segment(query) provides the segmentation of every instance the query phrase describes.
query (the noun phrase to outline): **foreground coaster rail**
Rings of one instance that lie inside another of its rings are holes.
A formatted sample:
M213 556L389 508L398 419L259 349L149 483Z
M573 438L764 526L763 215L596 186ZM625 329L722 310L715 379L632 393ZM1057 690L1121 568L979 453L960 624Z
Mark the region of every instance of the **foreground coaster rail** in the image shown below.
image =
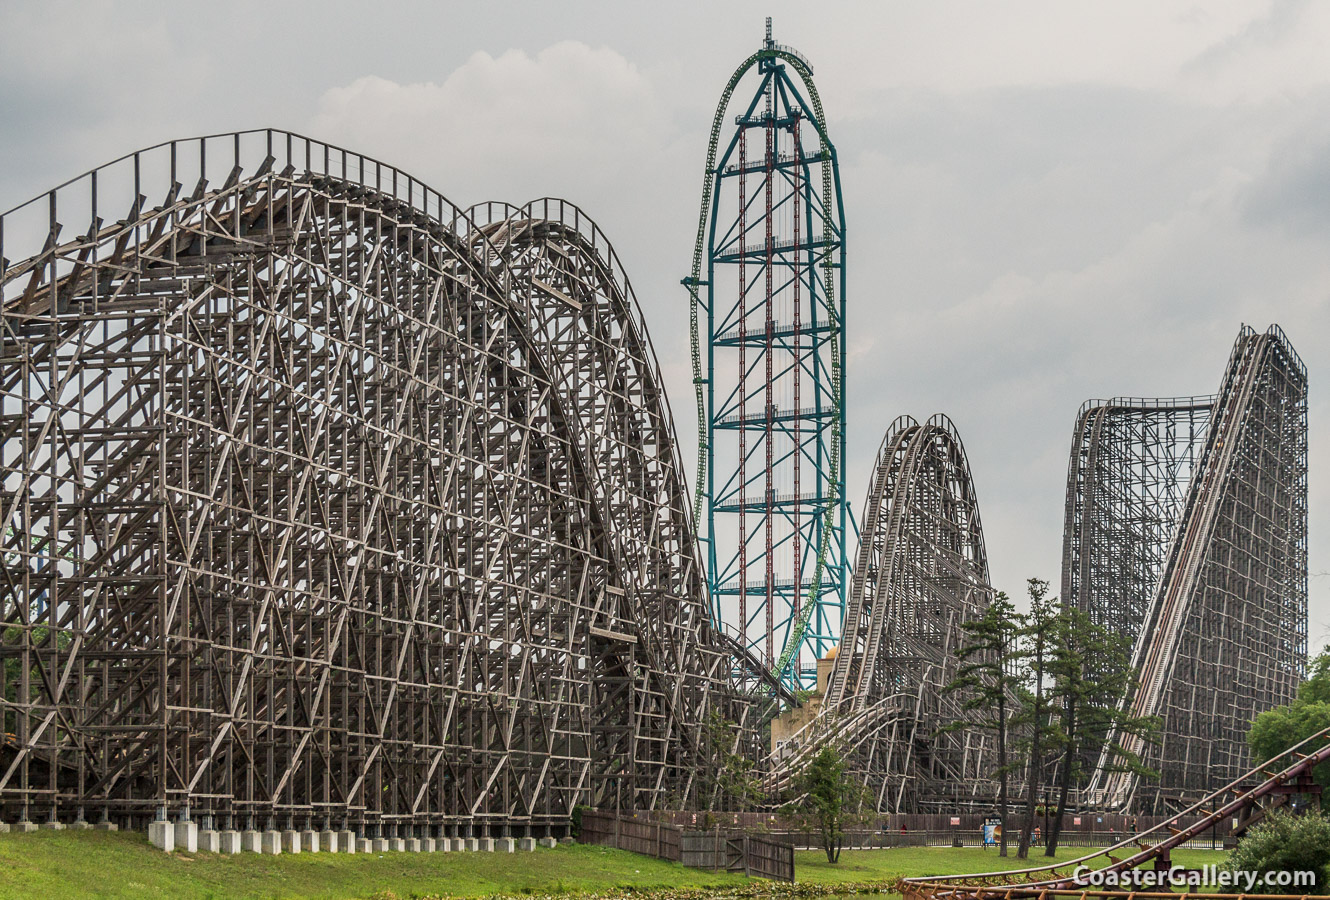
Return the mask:
M1158 872L1172 867L1171 851L1231 817L1238 817L1235 832L1244 830L1274 808L1287 802L1294 793L1317 793L1319 788L1310 780L1313 767L1330 759L1330 727L1299 743L1198 802L1174 818L1177 822L1190 815L1202 816L1190 826L1179 829L1164 822L1103 850L1071 860L1018 870L902 879L897 886L907 900L960 900L966 898L1048 896L1060 893L1074 893L1078 896L1127 896L1122 892L1088 890L1073 878L1077 868L1105 856L1111 861L1101 871L1122 873L1152 863ZM1152 894L1131 891L1133 897L1173 896L1177 894ZM1260 783L1245 789L1243 784L1259 777ZM1120 859L1113 854L1124 849L1132 854ZM1259 801L1269 798L1269 805L1260 808ZM1161 839L1150 844L1151 835ZM1190 893L1190 897L1208 896Z

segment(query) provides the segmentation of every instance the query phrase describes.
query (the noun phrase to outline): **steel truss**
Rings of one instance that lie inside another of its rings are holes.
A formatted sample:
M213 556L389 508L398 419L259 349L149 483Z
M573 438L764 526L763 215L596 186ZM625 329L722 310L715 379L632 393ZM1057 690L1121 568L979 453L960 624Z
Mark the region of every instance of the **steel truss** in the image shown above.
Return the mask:
M846 509L841 454L845 417L841 361L844 355L844 219L836 157L809 65L798 53L771 40L769 19L765 44L736 70L723 93L713 124L691 277L683 279L691 294L693 357L701 433L697 509L704 502L709 586L716 620L791 688L813 687L817 661L836 644L844 611ZM734 120L734 132L721 145L721 128L734 90L751 70L758 76L754 94ZM705 373L699 334L698 307L705 308Z
M1161 773L1157 784L1142 784L1099 759L1086 798L1089 803L1112 808L1165 812L1240 775L1249 764L1245 734L1256 714L1292 699L1304 674L1307 644L1307 384L1305 367L1281 330L1275 325L1262 335L1245 326L1237 339L1218 396L1175 400L1118 400L1086 404L1078 415L1069 470L1064 538L1063 599L1130 638L1139 686L1124 702L1134 714L1162 717L1162 744L1143 747L1138 738L1125 741Z
M878 455L863 512L861 540L850 592L843 641L834 662L820 712L776 761L772 788L783 788L821 746L832 742L851 754L851 767L871 790L878 811L886 813L942 811L991 802L997 790L991 776L996 749L992 736L978 729L943 730L965 718L962 693L944 694L942 689L955 678L962 623L981 615L993 597L975 489L963 445L951 421L938 414L923 424L903 416L890 427Z
M732 749L746 750L748 704L731 687L735 661L711 625L673 429L656 361L631 288L608 241L586 214L559 199L461 210L402 171L297 135L263 131L168 143L99 168L0 218L0 272L1 508L3 523L0 803L9 818L193 813L239 827L275 823L543 827L566 822L575 804L644 809L699 803L696 774L711 763L698 727L714 715L734 724Z

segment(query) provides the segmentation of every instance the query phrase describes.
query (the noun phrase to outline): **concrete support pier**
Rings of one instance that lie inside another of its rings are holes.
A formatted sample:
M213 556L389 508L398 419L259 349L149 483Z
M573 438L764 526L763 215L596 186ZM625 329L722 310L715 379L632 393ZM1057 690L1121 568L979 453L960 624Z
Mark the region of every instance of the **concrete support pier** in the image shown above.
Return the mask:
M275 830L262 831L261 837L262 853L272 855L277 855L281 853L283 848L282 843L282 833Z
M241 852L242 848L241 836L240 832L233 830L224 830L219 833L219 852L223 854L237 854Z
M150 843L155 847L166 852L172 852L175 848L175 827L173 823L163 820L155 820L149 824L148 833Z
M198 824L187 819L174 823L174 837L175 849L182 852L194 853L198 851Z

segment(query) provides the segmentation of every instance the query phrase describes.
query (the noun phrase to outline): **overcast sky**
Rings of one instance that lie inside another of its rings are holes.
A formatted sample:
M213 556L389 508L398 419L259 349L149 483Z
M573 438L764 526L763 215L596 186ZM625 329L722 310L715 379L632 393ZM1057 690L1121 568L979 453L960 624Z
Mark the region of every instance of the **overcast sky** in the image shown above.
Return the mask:
M797 47L812 63L842 167L848 233L848 474L856 514L883 430L898 414L948 413L960 429L975 473L995 583L1015 595L1032 574L1058 583L1067 456L1075 413L1085 398L1213 393L1240 325L1282 324L1309 367L1311 386L1311 645L1330 641L1330 478L1323 464L1330 431L1330 359L1330 2L1011 2L525 3L67 3L0 1L0 209L125 152L169 138L252 127L288 128L376 156L421 178L458 204L559 195L582 205L613 239L635 284L666 374L680 435L690 455L694 445L685 291L711 115L728 75L761 41L764 15L774 15L776 40Z

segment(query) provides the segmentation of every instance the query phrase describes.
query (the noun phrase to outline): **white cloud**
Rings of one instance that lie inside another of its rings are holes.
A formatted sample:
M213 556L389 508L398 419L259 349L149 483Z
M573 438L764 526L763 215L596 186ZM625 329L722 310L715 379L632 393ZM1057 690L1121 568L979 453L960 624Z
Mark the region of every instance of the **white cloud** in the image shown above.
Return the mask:
M442 81L402 84L371 74L324 92L313 126L315 133L393 161L399 167L422 174L440 172L442 191L463 205L489 198L521 202L563 186L573 174L584 180L615 172L656 151L665 134L665 122L650 86L636 67L614 50L564 40L532 55L511 49L497 56L478 51Z

